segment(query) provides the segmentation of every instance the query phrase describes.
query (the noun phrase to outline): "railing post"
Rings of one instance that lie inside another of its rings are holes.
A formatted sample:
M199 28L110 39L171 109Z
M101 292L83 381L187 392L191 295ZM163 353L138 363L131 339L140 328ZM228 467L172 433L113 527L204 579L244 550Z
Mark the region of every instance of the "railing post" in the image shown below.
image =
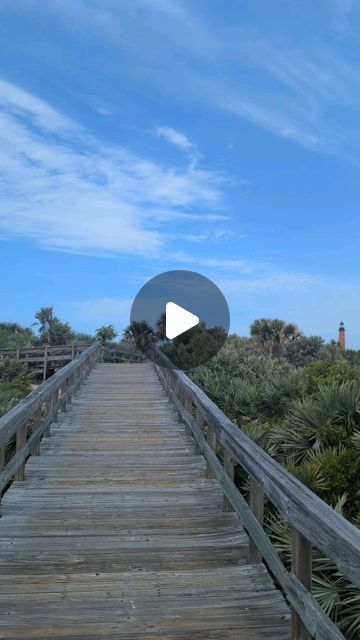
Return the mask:
M312 543L304 537L301 533L294 529L292 536L292 570L295 575L309 592L311 592L312 580ZM311 640L311 635L304 625L297 613L293 610L292 615L292 631L291 640Z
M4 469L5 465L6 448L5 444L4 446L0 447L0 474L3 469ZM1 505L1 497L2 499L1 492L0 493L0 507ZM1 518L1 514L0 512L0 516Z
M208 423L207 430L207 441L212 450L215 452L216 446L216 434L214 428L210 425ZM206 477L207 479L211 479L215 477L211 467L207 461L206 468Z
M59 390L56 390L53 394L51 404L53 409L57 403L59 399ZM60 410L56 410L54 413L53 421L56 422L58 421L58 411Z
M192 401L186 396L185 395L184 406L185 409L191 416L192 412ZM192 435L192 432L190 427L185 423L185 434L188 435Z
M224 453L224 469L226 472L230 477L233 482L234 480L234 461L227 450L225 448ZM229 512L233 511L233 508L230 502L226 496L224 494L223 507L223 511L225 512Z
M71 354L71 360L74 360L75 356L75 344L72 345Z
M203 433L205 422L205 420L202 413L198 407L197 406L196 413L196 419L197 423L200 428L201 432ZM195 453L200 455L201 451L197 443L196 444L195 449Z
M28 427L27 423L19 428L16 434L16 453L20 450L25 446L27 438L27 431ZM25 460L20 466L16 472L15 477L15 481L23 481L25 477Z
M43 373L43 381L47 380L46 379L47 373L48 353L48 345L45 345L44 350L44 354Z
M36 428L40 426L41 420L41 406L40 408L34 415L32 420L33 424L33 430L35 434ZM40 436L39 436L34 443L31 448L31 455L37 456L40 455Z
M48 419L47 418L49 414L52 409L51 399L49 399L45 402L44 415L44 419ZM45 430L44 433L44 437L50 437L51 433L50 428L50 423Z
M264 508L264 491L257 483L252 477L250 483L250 506L251 510L259 523L263 526ZM262 557L258 550L256 545L253 540L249 536L249 551L250 561L253 563L262 563Z

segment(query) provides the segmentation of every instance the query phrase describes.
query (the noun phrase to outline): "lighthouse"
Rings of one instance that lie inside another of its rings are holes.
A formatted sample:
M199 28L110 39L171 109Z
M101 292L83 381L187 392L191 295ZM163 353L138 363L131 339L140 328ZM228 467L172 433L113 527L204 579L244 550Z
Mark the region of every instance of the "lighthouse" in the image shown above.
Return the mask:
M341 349L345 349L346 348L345 331L345 327L343 322L340 322L338 338L338 342L339 346Z

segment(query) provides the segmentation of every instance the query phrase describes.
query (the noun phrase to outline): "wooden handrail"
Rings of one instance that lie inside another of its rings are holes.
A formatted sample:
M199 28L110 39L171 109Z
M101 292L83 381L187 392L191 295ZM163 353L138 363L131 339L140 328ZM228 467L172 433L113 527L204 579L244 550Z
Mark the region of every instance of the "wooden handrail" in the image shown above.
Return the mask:
M310 593L311 577L311 545L320 550L337 565L342 574L354 584L360 586L360 531L328 505L272 458L237 427L183 372L175 368L165 355L155 347L151 347L153 359L158 366L159 376L188 428L194 437L198 448L205 456L209 473L221 483L226 498L241 519L250 536L251 554L254 562L264 559L283 590L295 613L293 617L293 640L304 640L311 637L326 640L344 638L341 633L320 607ZM264 494L293 528L293 562L292 571L288 572L263 528L262 518ZM251 493L249 506L235 485L229 472L229 459L236 461L248 474L251 480ZM223 446L228 468L224 469L214 452L217 442ZM204 436L203 428L207 424L207 440Z
M49 435L49 429L52 422L56 421L58 412L64 410L66 406L94 364L100 359L101 349L100 344L96 343L84 351L74 360L62 368L50 378L42 384L0 419L0 460L3 464L0 468L0 494L14 475L17 480L23 480L25 463L30 453L37 455L39 452L40 440L43 435ZM9 461L5 463L5 450L7 443L16 435L16 452ZM28 430L31 425L32 432L28 439Z
M71 351L73 347L76 349L80 349L84 350L93 345L86 344L80 343L79 344L61 345L47 345L45 344L37 346L27 347L16 347L0 348L0 355L6 355L19 352L27 352L42 353L46 346L49 351L55 351L53 352L62 351Z
M123 362L129 360L136 362L143 362L146 358L143 353L134 346L130 348L126 348L119 346L113 347L109 346L105 346L103 349L103 357L104 361L116 363L117 362Z

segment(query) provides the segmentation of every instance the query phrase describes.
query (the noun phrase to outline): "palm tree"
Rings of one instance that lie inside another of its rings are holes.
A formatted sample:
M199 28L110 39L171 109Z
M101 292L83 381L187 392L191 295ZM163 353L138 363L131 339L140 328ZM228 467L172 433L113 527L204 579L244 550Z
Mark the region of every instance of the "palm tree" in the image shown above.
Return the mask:
M50 343L50 328L52 323L58 319L54 315L52 306L47 307L41 307L37 313L36 311L35 317L38 322L36 323L39 327L39 331L41 339L41 341L46 343Z
M104 345L108 345L112 342L114 341L117 336L117 333L113 325L108 325L110 326L103 326L97 329L96 332L96 338L104 347Z
M250 333L252 337L256 339L261 346L267 347L270 355L282 355L285 346L290 341L302 335L298 328L294 323L287 323L279 319L272 319L262 318L254 321L250 327Z
M125 341L134 343L141 351L146 351L150 345L156 341L156 337L152 328L146 321L133 321L123 332L123 338Z

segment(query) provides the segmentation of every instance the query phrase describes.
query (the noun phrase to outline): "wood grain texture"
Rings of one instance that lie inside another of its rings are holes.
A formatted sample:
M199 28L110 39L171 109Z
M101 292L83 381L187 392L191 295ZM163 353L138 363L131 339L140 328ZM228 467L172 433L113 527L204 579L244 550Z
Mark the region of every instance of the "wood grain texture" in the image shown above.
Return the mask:
M203 456L196 454L193 437L187 436L150 363L135 364L98 364L52 430L51 437L41 442L41 456L31 458L27 464L25 482L15 482L4 497L0 529L0 639L116 640L290 640L290 614L281 594L275 587L263 564L250 564L248 560L248 540L236 513L223 513L223 492L217 479L205 479L206 464Z

